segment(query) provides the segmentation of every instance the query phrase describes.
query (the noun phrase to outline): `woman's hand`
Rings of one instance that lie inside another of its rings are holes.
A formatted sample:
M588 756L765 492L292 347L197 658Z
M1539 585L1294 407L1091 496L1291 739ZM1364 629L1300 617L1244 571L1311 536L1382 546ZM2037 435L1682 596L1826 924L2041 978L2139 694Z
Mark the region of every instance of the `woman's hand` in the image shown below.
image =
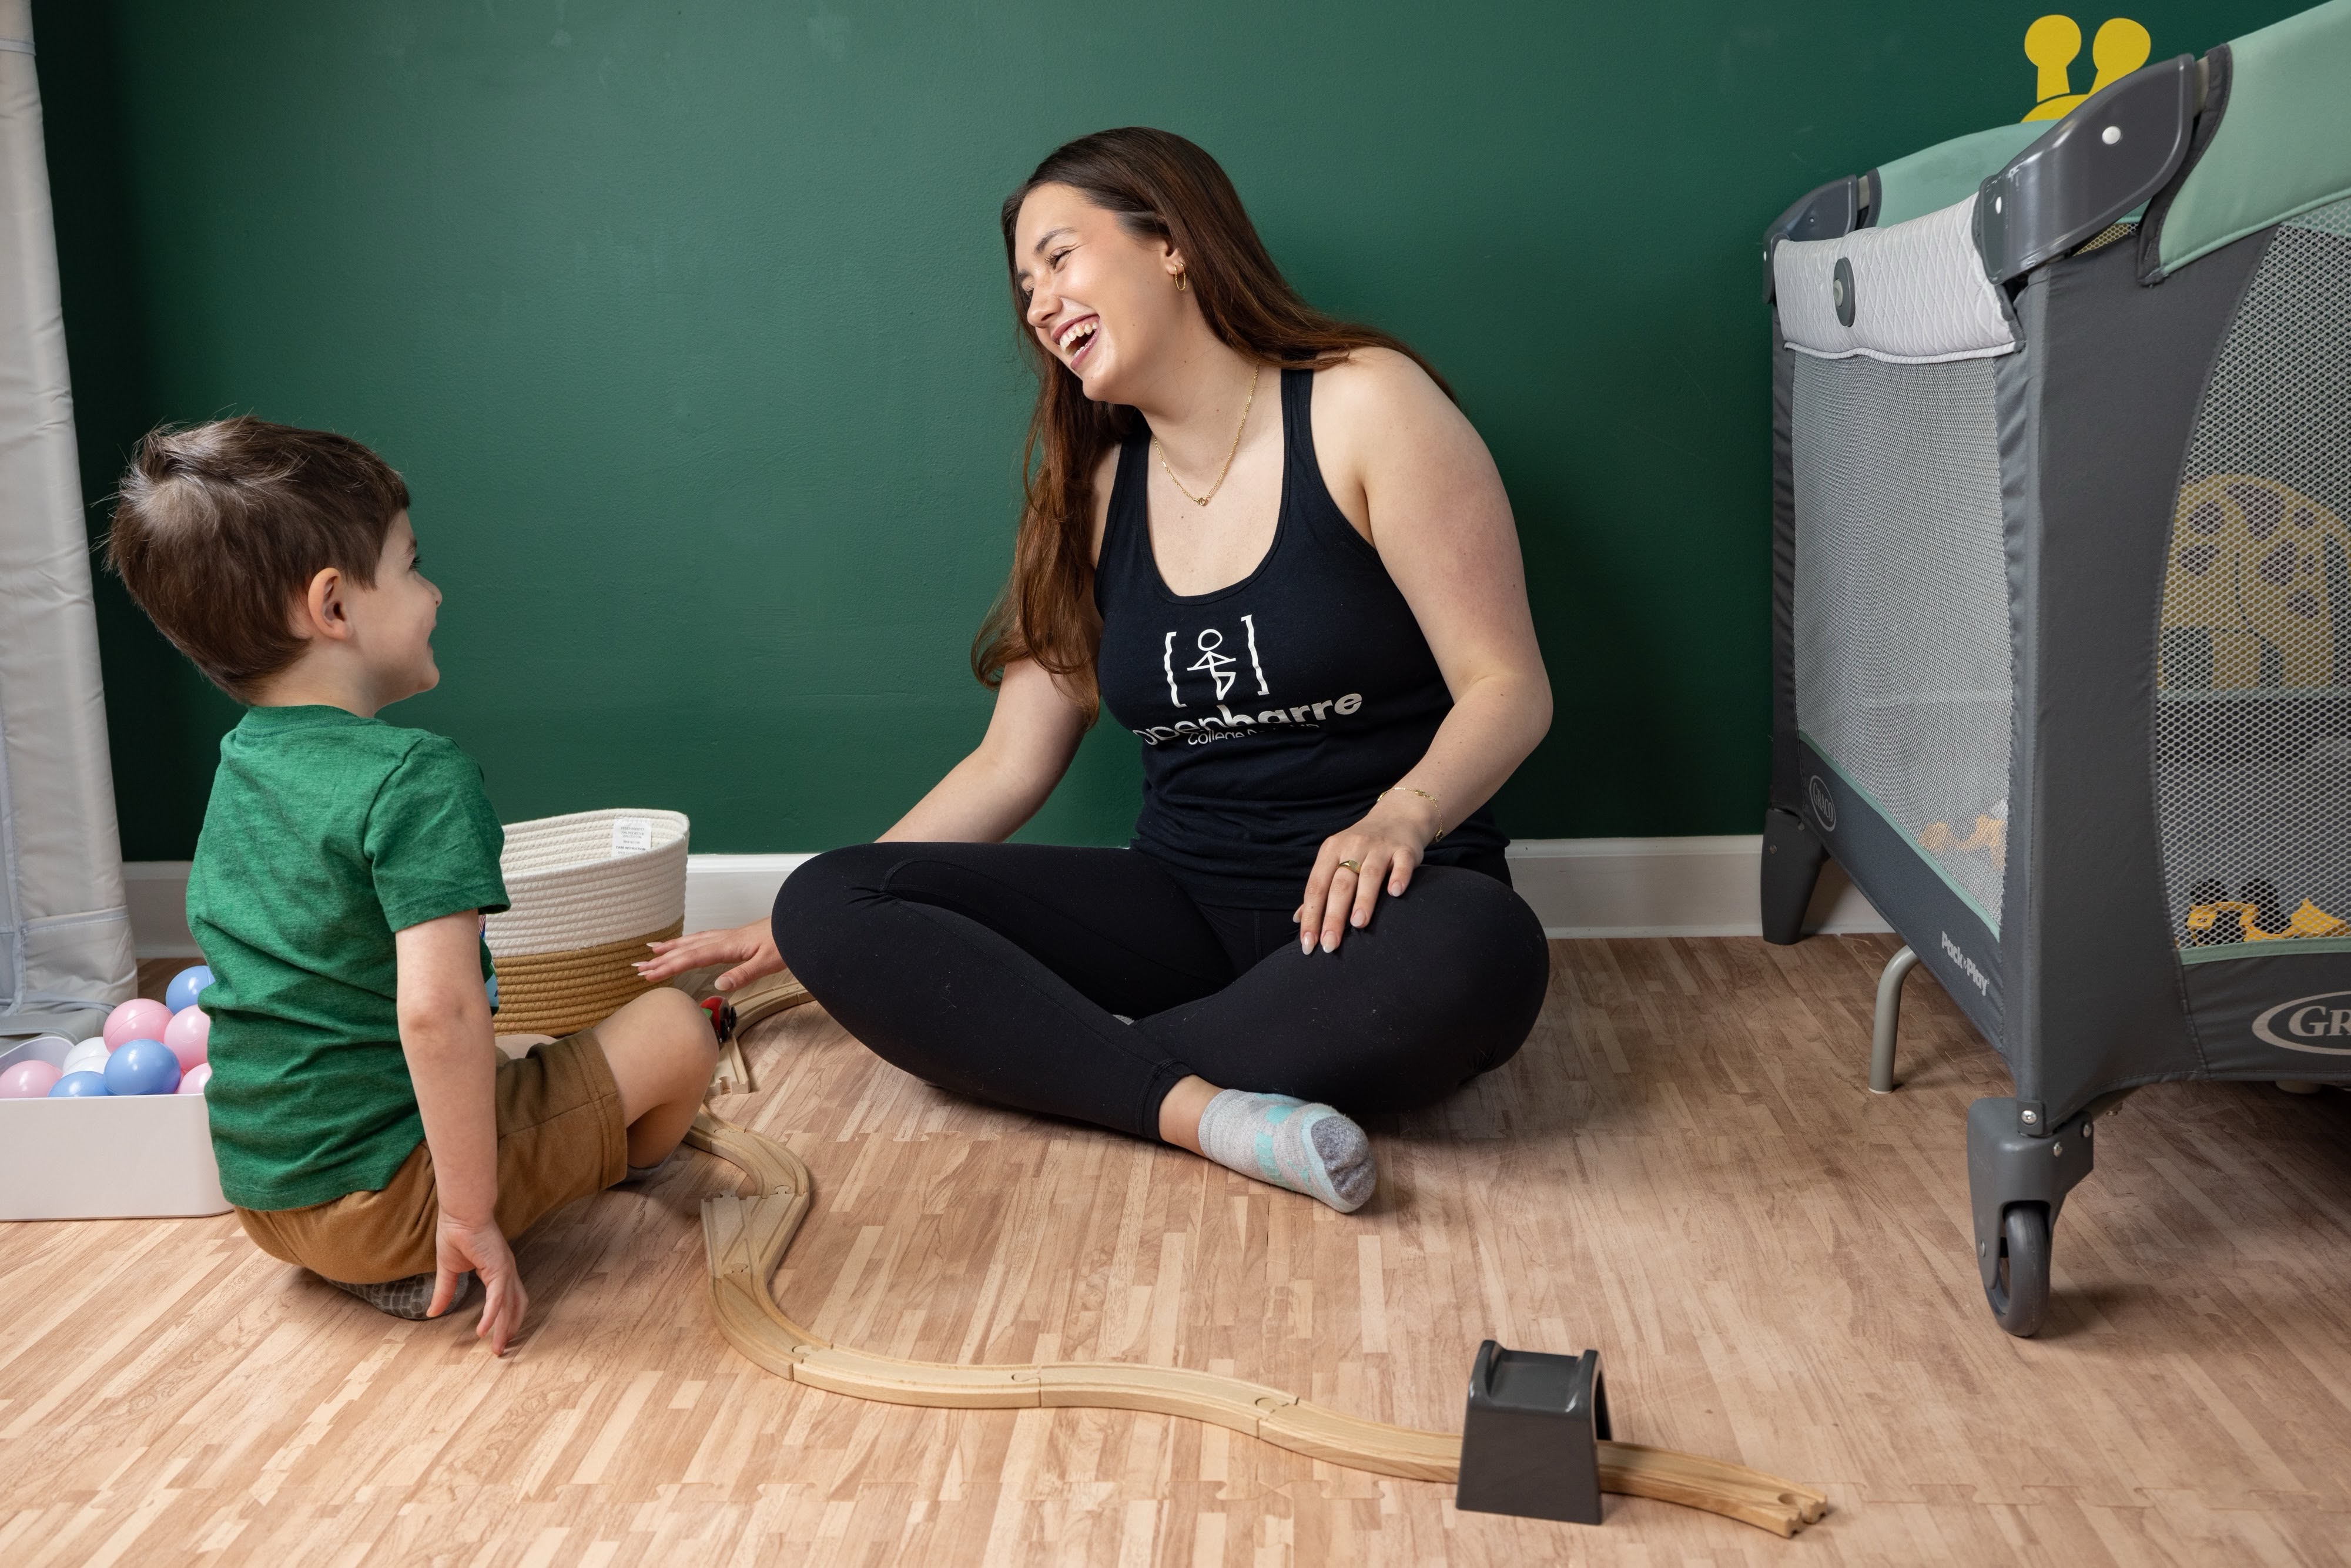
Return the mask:
M655 956L633 966L647 983L658 984L687 971L723 962L734 966L717 977L715 988L723 993L785 967L767 920L758 920L738 927L699 931L674 939L648 944Z
M1402 791L1384 796L1365 817L1349 829L1326 840L1318 854L1297 919L1301 926L1301 953L1312 953L1318 938L1324 952L1335 951L1348 925L1359 928L1367 925L1383 887L1391 897L1404 893L1426 848L1441 831L1434 802Z

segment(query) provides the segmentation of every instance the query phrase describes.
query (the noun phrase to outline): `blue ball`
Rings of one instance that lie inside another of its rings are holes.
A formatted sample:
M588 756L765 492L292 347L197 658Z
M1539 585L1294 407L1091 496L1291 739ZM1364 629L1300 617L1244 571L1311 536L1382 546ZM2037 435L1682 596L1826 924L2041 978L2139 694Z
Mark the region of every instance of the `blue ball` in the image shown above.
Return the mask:
M63 1075L50 1090L47 1097L107 1097L110 1092L106 1077L99 1071L84 1070Z
M125 1043L110 1056L103 1073L106 1092L118 1096L173 1094L183 1075L176 1054L158 1040L136 1040Z
M166 1007L174 1014L196 1003L198 994L214 981L214 972L206 966L197 965L182 970L169 982L162 998Z

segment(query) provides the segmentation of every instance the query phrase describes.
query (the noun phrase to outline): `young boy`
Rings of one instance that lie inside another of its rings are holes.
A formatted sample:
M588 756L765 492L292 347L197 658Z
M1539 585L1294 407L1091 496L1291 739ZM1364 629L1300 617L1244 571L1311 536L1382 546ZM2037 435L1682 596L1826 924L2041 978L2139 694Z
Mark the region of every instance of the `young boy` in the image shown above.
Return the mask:
M188 883L188 923L215 976L203 1000L212 1020L207 1112L224 1190L256 1244L401 1317L434 1317L458 1304L475 1273L486 1290L478 1333L502 1355L524 1319L528 1301L507 1239L550 1211L660 1162L679 1144L701 1102L718 1049L709 1016L680 990L652 990L594 1027L505 1061L493 1040L482 917L508 906L498 866L503 836L476 765L448 739L381 722L379 710L439 683L430 640L442 592L422 575L402 479L365 446L344 437L241 417L147 436L121 483L108 560L162 632L247 712L225 738Z

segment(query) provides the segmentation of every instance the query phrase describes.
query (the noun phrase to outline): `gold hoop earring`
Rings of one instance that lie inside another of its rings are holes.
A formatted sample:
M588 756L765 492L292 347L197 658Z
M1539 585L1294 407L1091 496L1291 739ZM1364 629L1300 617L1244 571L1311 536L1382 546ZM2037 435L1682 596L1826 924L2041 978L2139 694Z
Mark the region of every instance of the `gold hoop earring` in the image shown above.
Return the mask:
M1180 269L1176 275L1176 286L1179 291L1187 291L1187 287L1186 273Z

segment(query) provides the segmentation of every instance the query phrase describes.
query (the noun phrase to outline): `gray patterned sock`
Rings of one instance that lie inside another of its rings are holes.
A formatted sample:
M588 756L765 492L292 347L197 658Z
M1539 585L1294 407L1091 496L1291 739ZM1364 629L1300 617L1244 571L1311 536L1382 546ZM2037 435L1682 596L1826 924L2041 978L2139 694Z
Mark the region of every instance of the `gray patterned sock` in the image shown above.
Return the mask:
M1353 1212L1369 1199L1376 1185L1376 1171L1367 1136L1358 1125L1329 1105L1308 1103L1288 1096L1225 1089L1213 1099L1201 1116L1198 1136L1203 1153L1219 1164L1245 1175L1319 1199L1342 1213Z
M365 1301L381 1312L408 1321L424 1321L431 1303L436 1275L430 1271L388 1281L354 1283L321 1278L326 1282ZM441 1315L447 1317L468 1303L475 1292L475 1276L470 1270L460 1276L449 1305Z
M642 1184L659 1174L668 1166L674 1154L670 1155L645 1166L626 1166L624 1177L615 1186L627 1186Z

